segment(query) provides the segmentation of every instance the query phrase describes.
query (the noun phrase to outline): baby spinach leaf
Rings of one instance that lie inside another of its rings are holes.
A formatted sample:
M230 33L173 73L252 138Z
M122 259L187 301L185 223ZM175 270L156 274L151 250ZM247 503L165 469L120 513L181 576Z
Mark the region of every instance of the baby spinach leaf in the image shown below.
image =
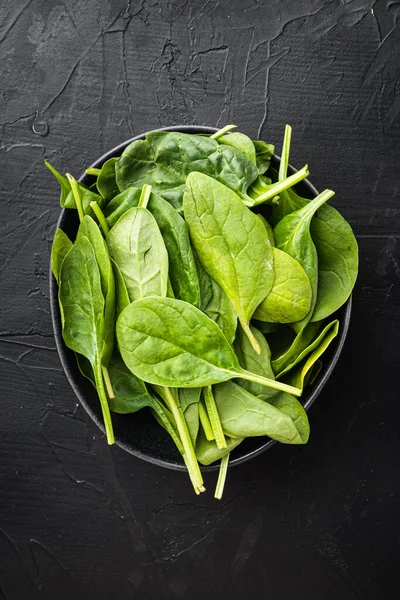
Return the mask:
M317 361L330 344L333 339L337 336L339 328L339 321L335 320L325 327L323 331L314 343L310 345L307 351L307 355L299 361L297 363L295 368L291 367L290 371L284 378L285 381L290 384L303 389L306 384L307 375Z
M210 175L236 192L244 199L248 199L246 192L248 187L257 177L258 171L254 163L245 156L237 149L224 144L220 145L217 140L207 136L186 134L178 132L152 132L147 135L145 140L136 141L126 148L117 163L116 168L117 183L122 192L131 186L141 187L144 183L151 184L156 192L167 200L180 211L182 204L182 199L187 175L193 171L197 171Z
M276 226L274 230L274 235L278 249L282 250L298 261L306 273L310 281L312 292L311 307L307 316L300 322L296 324L296 331L299 331L310 319L317 299L318 279L318 261L317 252L310 233L310 225L312 218L317 210L330 198L334 195L334 191L326 190L312 201L302 208L289 214L280 221Z
M307 417L303 408L296 398L290 394L282 392L251 382L238 380L237 384L255 396L279 409L293 421L304 444L307 442L309 435L309 425ZM271 352L268 344L266 340L262 341L262 334L254 328L253 331L259 340L262 350L260 355L256 354L244 334L240 331L235 341L235 349L241 366L245 369L269 378L275 379L271 364Z
M61 266L59 296L60 309L62 317L62 330L64 341L69 348L86 357L90 362L93 369L96 385L101 405L108 442L114 444L114 438L110 413L103 380L101 359L104 346L105 325L104 320L105 303L101 286L100 272L93 248L88 238L81 236L75 243L66 256Z
M174 296L197 306L200 306L200 289L195 261L190 243L188 226L175 209L166 201L166 200L152 192L147 207L154 217L161 232L168 254L170 279ZM105 210L108 224L113 227L120 217L130 209L138 205L141 193L140 188L129 188L117 196L109 203Z
M272 366L277 377L280 377L292 369L315 349L319 346L330 330L337 327L338 321L335 320L323 327L321 322L315 323L308 323L296 336L294 340L286 350L278 356L275 356L272 361Z
M250 437L266 435L282 443L291 444L301 444L305 443L291 417L271 404L264 402L233 382L227 381L213 387L214 395L223 428L227 435L232 435L236 437Z
M164 242L157 224L154 218L148 210L142 207L137 207L129 210L119 219L117 223L110 231L107 237L107 243L110 253L120 270L125 282L129 297L131 301L151 295L160 295L165 296L167 291L168 267L168 257Z
M110 200L119 193L119 189L117 185L115 171L115 166L118 159L116 158L111 158L105 162L102 166L96 182L97 188L99 192L106 202Z
M245 156L255 164L256 164L256 151L252 140L246 135L238 132L234 132L227 135L221 136L218 140L220 144L224 144L232 147L238 150Z
M199 462L206 466L211 464L222 458L228 454L243 441L244 438L236 438L226 437L227 448L219 449L215 441L208 441L205 436L204 432L200 429L196 445L196 455Z
M257 349L257 343L252 336L249 326L250 319L255 309L269 293L273 285L274 275L272 249L265 229L259 218L246 207L234 192L206 175L194 172L189 175L183 202L185 218L189 226L191 239L199 258L207 272L221 287L231 301L243 328Z
M200 308L203 312L208 305L211 301L213 294L213 281L204 268L201 263L194 249L193 248L193 253L195 261L199 283L200 291Z
M357 242L350 226L341 214L331 206L324 205L319 208L311 222L310 231L318 256L318 290L316 302L311 320L316 321L324 319L332 314L345 303L350 295L355 283L358 271L358 247ZM275 206L273 212L274 223L276 223L292 212L300 209L309 204L309 200L298 195L294 189L290 188L285 190L281 193L279 206ZM285 131L285 135L279 173L273 172L276 178L282 180L286 178L288 169L291 134L291 127L287 125Z
M71 185L67 178L60 174L48 161L44 161L47 167L56 178L60 185L61 190L60 201L60 206L63 208L77 209L75 200L71 189ZM89 203L96 201L101 206L103 203L102 197L89 189L82 182L77 182L78 187L84 213L92 215L93 213Z
M312 291L310 281L306 273L300 263L285 252L274 247L273 250L275 274L275 278L273 287L268 295L257 308L254 313L254 318L261 321L283 323L293 323L302 320L309 312L311 307Z
M122 359L116 351L114 353L108 368L109 373L115 395L115 398L109 401L110 409L114 412L122 414L134 413L140 410L144 407L153 407L155 403L153 398L149 393L143 381L134 376L127 368Z
M273 145L260 140L252 141L256 152L256 164L260 175L263 175L268 169L275 149Z
M81 222L77 234L77 241L82 237L86 237L92 245L94 251L100 274L102 292L105 300L104 325L104 346L102 350L102 363L106 368L111 357L114 345L115 315L115 289L114 276L110 258L106 244L98 226L90 216L86 215Z
M52 247L51 260L51 265L53 274L58 284L59 284L59 275L62 263L66 255L69 251L72 248L73 244L67 235L59 227L56 231Z
M216 322L229 343L232 344L235 337L237 325L237 317L232 303L219 285L215 281L210 278L212 285L212 296L204 311L207 316Z
M117 336L120 352L125 363L135 375L145 381L159 386L176 387L201 387L239 377L297 395L297 389L243 370L239 365L236 355L216 323L194 306L176 299L156 297L150 297L134 302L124 309L117 322Z

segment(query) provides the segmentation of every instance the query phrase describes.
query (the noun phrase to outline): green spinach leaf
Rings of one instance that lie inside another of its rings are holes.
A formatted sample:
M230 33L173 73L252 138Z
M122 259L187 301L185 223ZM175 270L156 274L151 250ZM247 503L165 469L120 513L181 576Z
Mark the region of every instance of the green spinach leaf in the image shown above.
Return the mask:
M67 235L59 227L56 231L52 247L51 260L51 265L53 274L59 286L59 275L61 268L62 263L65 257L71 248L72 248L73 244Z
M108 443L114 443L114 437L111 418L102 373L102 356L105 340L105 324L104 319L105 303L101 286L100 272L93 248L88 238L81 236L75 243L66 256L61 266L59 296L60 309L62 318L62 330L64 341L69 348L86 357L91 363L102 410Z
M215 281L210 278L212 283L212 296L209 302L205 307L203 312L211 319L216 322L229 343L232 344L235 338L237 323L237 316L232 303L219 285Z
M227 135L218 138L219 143L227 145L237 149L245 156L255 164L256 164L256 151L252 140L246 135L238 132L234 132Z
M169 267L169 273L173 292L175 297L186 301L196 306L200 306L200 289L195 261L190 243L188 226L176 210L165 200L156 194L151 193L147 207L154 217L162 235L168 253ZM113 227L120 217L130 209L138 205L141 193L140 188L129 188L114 198L107 206L105 212L108 224Z
M264 402L233 382L228 381L214 386L213 390L215 399L223 428L226 434L241 437L268 436L282 443L291 444L301 444L305 443L295 423L290 417L278 408L269 403ZM303 421L308 419L303 409ZM296 412L296 419L299 417Z
M257 343L252 337L249 322L254 311L269 293L273 285L274 275L272 249L265 229L259 218L246 207L234 192L206 175L194 172L189 175L183 202L185 218L189 226L191 239L199 258L207 272L221 287L231 301L243 328L257 349Z
M150 297L134 302L124 309L117 322L117 336L120 352L125 363L136 376L145 381L160 386L175 387L201 387L239 377L297 395L300 394L296 388L251 373L240 368L236 355L216 323L195 307L178 299Z
M193 171L198 171L209 175L234 190L244 199L248 199L246 192L248 187L257 177L258 171L254 163L235 148L222 144L208 136L186 134L178 132L152 132L147 135L145 140L139 140L134 142L124 150L116 166L117 183L122 192L131 186L141 187L144 183L151 184L156 192L167 200L180 211L182 204L182 199L187 175Z
M293 323L301 320L306 317L311 308L312 292L310 281L306 273L300 263L285 252L277 248L273 248L275 275L274 285L268 295L256 309L253 316L256 319L261 321L281 323Z
M63 208L77 209L70 183L67 178L60 174L48 161L44 161L47 167L56 178L60 185L61 190L60 201L60 206ZM103 203L102 197L89 189L82 182L77 182L78 187L84 213L87 214L94 215L90 206L90 202L97 202L101 207Z
M262 175L269 169L271 160L274 154L275 146L260 140L252 141L256 152L256 164L260 175Z
M199 404L201 396L201 388L179 388L179 400L189 432L193 447L195 447L199 428Z
M203 431L200 429L196 445L196 455L199 462L206 466L211 464L222 458L228 454L243 441L244 438L234 438L228 437L226 438L227 448L219 449L215 441L216 440L208 441Z
M110 200L119 193L119 189L116 181L115 166L118 159L116 158L111 158L105 162L102 166L96 182L97 188L99 192L106 202Z
M318 280L318 261L317 252L310 233L310 226L312 218L317 210L330 198L334 195L334 191L326 190L303 208L289 214L280 221L276 226L274 230L274 235L278 249L282 250L298 261L306 273L311 283L312 295L310 311L306 317L296 324L295 330L298 331L310 320L317 298Z
M165 296L167 291L168 267L168 256L163 239L156 221L149 211L141 206L129 210L119 219L116 225L112 228L107 236L107 244L111 255L118 266L125 282L129 297L131 301L151 295L158 295Z

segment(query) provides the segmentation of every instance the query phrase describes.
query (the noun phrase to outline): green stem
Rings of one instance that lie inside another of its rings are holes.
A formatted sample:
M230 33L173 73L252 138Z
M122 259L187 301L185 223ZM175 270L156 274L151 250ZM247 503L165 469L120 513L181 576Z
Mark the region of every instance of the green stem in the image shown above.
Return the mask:
M336 194L334 191L328 189L325 190L312 200L308 204L303 210L308 210L309 213L311 213L311 216L315 214L316 211L332 197Z
M250 342L250 343L257 355L261 355L261 349L258 341L257 340L250 327L248 323L242 323L242 322L239 318L242 327L246 335Z
M106 389L108 396L111 400L115 398L115 396L112 385L108 370L103 364L102 367L102 372Z
M206 437L207 441L212 441L215 439L211 425L205 408L203 404L200 400L199 405L199 416L202 427Z
M203 480L187 426L186 421L182 412L169 388L165 387L160 389L160 386L153 386L156 391L160 391L164 400L174 417L184 450L184 454L185 462L187 466L189 475L196 493L205 491Z
M85 215L83 209L79 190L78 183L74 177L68 173L67 172L66 176L71 186L71 188L74 198L78 213L79 219L81 221L82 221Z
M149 201L152 189L152 186L148 184L144 184L142 188L141 195L139 201L138 206L143 208L147 208L148 201Z
M302 390L293 386L255 374L243 369L239 369L236 371L225 371L233 375L265 386L297 396L301 396Z
M214 497L219 500L223 499L222 498L223 492L226 480L230 454L228 453L221 458L219 473L216 487Z
M231 130L237 127L236 125L228 125L223 128L219 130L210 136L211 138L217 140Z
M168 415L169 411L155 398L153 396L154 404L151 408L157 420L159 420L170 436L174 442L179 452L183 456L185 452L181 441L175 430L174 425L176 425L175 420L172 425L171 420Z
M310 174L308 169L308 165L305 165L304 167L292 175L283 180L276 183L272 184L268 190L259 196L254 199L252 206L255 206L268 200L272 198L280 193L285 190L295 185L304 179Z
M212 390L212 386L210 385L203 388L203 394L205 402L208 415L211 425L214 437L218 448L221 449L227 448L227 444L220 419Z
M101 406L107 439L108 444L112 445L115 442L113 429L110 411L106 393L103 379L101 362L97 360L94 366L94 373L96 386Z
M105 217L100 207L97 202L98 201L91 201L90 205L98 220L104 235L106 237L110 230L109 226Z
M102 169L94 168L87 168L86 170L86 174L90 175L97 176L100 174L101 170Z
M292 130L291 126L287 124L285 128L284 138L283 142L281 159L280 160L279 172L278 177L278 181L283 181L287 176L287 172L289 161L290 146L291 142Z

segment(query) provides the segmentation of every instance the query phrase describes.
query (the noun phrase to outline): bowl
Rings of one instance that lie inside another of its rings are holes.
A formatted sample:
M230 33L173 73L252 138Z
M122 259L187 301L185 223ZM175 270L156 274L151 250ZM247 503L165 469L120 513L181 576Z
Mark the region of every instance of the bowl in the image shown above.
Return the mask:
M167 433L155 420L146 409L133 414L123 415L112 413L113 424L116 444L133 455L149 462L174 470L187 470L178 451ZM83 407L99 428L104 432L101 409L97 394L89 381L81 375L76 362L75 355L63 342L58 299L58 288L50 267L50 295L51 313L56 344L62 366L69 382ZM301 400L306 411L310 408L329 379L341 353L348 329L351 311L351 298L337 311L336 315L340 322L339 334L331 343L324 355L323 366L315 382L305 390ZM230 466L242 463L264 452L276 442L263 436L258 438L248 438L231 453ZM61 228L74 240L79 224L76 210L63 209L56 225ZM95 161L90 167L99 169L105 161L113 157L118 157L131 142L146 137L146 132L130 139L115 147ZM217 128L198 126L185 126L162 127L157 131L177 131L193 134L213 134ZM312 198L318 195L317 189L306 179L296 186L297 191L305 197ZM201 468L205 471L215 470L219 468L218 464ZM279 163L279 157L274 155L272 163L275 168ZM85 183L90 181L90 176L82 175L80 181ZM289 167L290 174L295 172L294 167Z

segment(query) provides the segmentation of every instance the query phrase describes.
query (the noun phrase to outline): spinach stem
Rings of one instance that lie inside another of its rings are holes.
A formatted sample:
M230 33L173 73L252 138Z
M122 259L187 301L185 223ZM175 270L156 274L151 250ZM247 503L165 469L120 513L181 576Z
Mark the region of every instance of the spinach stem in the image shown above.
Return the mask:
M224 134L237 127L236 125L228 125L223 128L219 130L210 136L211 138L217 140L224 135Z
M148 184L144 184L142 188L141 195L139 201L138 206L143 208L147 208L148 201L149 201L152 189L152 186Z
M217 408L212 390L212 386L210 385L203 388L203 394L205 402L208 415L215 440L218 448L221 449L227 448L227 445L225 437Z
M209 441L213 441L215 439L211 425L205 408L203 404L200 400L199 405L199 416L201 424L207 440Z
M222 498L224 488L226 480L227 473L229 461L229 451L226 455L221 458L220 465L219 473L217 482L214 497L220 501Z
M110 411L106 393L103 378L102 370L102 366L100 360L95 362L94 369L94 373L96 386L101 406L107 439L108 444L112 445L115 441Z
M257 355L261 355L261 350L260 346L249 325L241 322L241 325L243 329L253 348Z
M87 168L86 170L86 174L90 175L97 176L100 174L101 169L95 168Z
M175 430L173 424L175 422L172 417L173 423L172 423L168 415L169 411L155 398L153 398L154 404L151 408L153 412L156 419L161 423L168 433L174 442L179 452L183 456L185 452L181 441Z
M280 161L279 172L278 177L278 181L283 181L287 176L287 172L289 161L290 145L291 143L292 129L290 125L286 124L282 149L282 153Z
M110 230L109 226L105 217L100 207L97 202L98 201L93 201L89 203L91 207L96 216L103 231L104 236L106 237Z
M259 196L254 199L251 206L255 206L268 200L274 197L284 190L289 188L295 185L301 181L309 175L308 165L305 165L304 167L292 175L283 180L276 183L272 184L268 190ZM247 204L247 201L244 203Z
M262 385L297 396L301 396L302 390L282 382L270 379L243 369L238 369L235 373L238 377L261 384ZM232 374L235 372L232 371L226 371Z
M83 209L79 190L78 183L74 177L68 173L67 172L66 176L70 184L71 188L74 198L77 209L80 222L82 221L85 215Z
M164 387L163 390L163 397L174 417L184 450L184 457L188 470L189 476L192 482L195 491L198 493L205 491L202 475L198 463L184 416L174 397L169 388ZM158 386L154 386L157 391Z
M112 385L108 370L103 364L102 367L102 371L105 385L108 396L111 400L115 398L115 396Z

